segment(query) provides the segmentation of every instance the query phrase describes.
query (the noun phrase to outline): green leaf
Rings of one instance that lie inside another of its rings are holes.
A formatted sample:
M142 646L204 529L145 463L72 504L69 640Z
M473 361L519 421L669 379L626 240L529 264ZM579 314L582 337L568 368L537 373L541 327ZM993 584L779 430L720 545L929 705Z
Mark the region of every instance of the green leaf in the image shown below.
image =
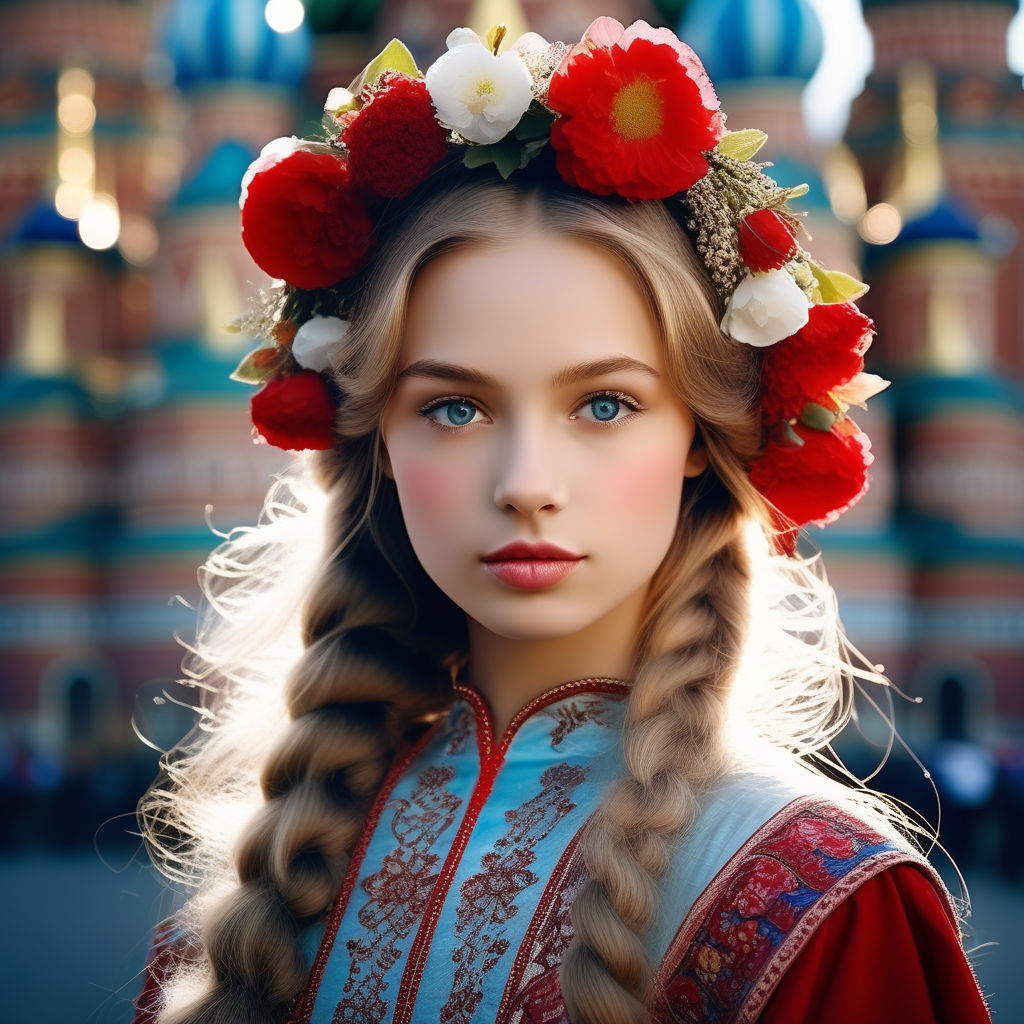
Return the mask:
M805 406L800 417L801 424L815 430L828 432L839 417L837 413L815 402L808 402Z
M410 51L399 39L393 38L384 48L366 67L363 71L349 87L349 91L358 96L365 85L374 83L386 72L391 71L398 72L413 78L421 78L422 76Z
M523 167L527 161L524 157L523 147L511 132L496 143L468 147L463 158L464 165L469 168L477 168L493 163L503 178L508 179L513 172Z
M803 438L795 431L790 423L787 421L783 423L783 434L787 441L799 447L804 446L805 442Z
M555 119L555 115L534 101L521 118L514 131L515 136L519 141L528 142L539 140L547 141L550 137L551 127Z
M811 262L811 269L817 283L820 294L820 301L825 304L839 303L855 300L864 294L868 290L868 286L847 274L837 271L829 271Z
M277 376L286 368L292 358L289 351L276 346L258 348L248 353L230 375L231 379L247 384L257 385Z
M745 161L751 159L761 148L767 140L767 134L757 129L748 129L726 133L715 148L723 155L739 161Z
M520 169L524 168L529 162L543 151L547 144L547 139L540 139L528 142L522 147L522 157L520 163Z

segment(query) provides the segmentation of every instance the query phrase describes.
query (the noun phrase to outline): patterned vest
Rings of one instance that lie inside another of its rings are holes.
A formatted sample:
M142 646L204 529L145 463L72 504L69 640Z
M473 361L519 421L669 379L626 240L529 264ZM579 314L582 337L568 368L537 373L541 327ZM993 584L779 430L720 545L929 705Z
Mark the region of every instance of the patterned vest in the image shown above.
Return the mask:
M294 1024L409 1024L482 1022L552 1024L568 1021L557 980L561 959L573 935L568 911L586 875L579 852L579 834L610 780L622 773L618 746L626 689L622 683L597 679L569 683L537 698L517 715L500 743L493 736L486 708L477 694L461 687L451 713L392 769L371 812L329 920L307 936L312 970L292 1018ZM645 938L657 972L650 1010L654 1021L730 1022L754 1020L791 961L828 913L866 879L894 863L921 859L863 823L835 802L801 795L800 790L773 777L739 774L728 777L706 799L700 818L675 849L672 867L661 884L658 919Z

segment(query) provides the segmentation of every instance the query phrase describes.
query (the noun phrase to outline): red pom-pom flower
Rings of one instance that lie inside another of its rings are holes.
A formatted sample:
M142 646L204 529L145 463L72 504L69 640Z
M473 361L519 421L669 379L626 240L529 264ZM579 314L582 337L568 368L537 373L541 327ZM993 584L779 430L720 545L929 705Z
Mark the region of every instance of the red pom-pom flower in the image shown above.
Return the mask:
M248 179L242 206L242 239L254 261L269 275L304 289L326 288L357 271L368 253L372 238L372 224L362 199L352 183L345 161L334 154L297 149L267 166L254 165L255 173Z
M787 438L770 441L765 452L751 469L751 480L757 488L780 513L797 526L811 522L824 525L833 521L857 501L867 490L867 470L873 461L868 438L850 418L841 418L827 432L798 425L790 429L802 444Z
M252 420L258 434L267 443L286 450L323 450L333 447L333 428L336 415L336 406L327 381L321 374L308 369L268 382L251 399Z
M583 39L551 77L547 102L559 114L550 133L560 174L568 183L598 194L651 199L666 198L687 189L706 174L708 166L703 153L714 148L724 133L724 121L714 89L697 55L666 28L656 29L639 20L627 29L612 18L600 18L591 25Z
M424 81L395 74L384 79L370 102L344 124L341 136L349 149L348 165L353 183L381 197L403 198L424 180L446 153L447 131L438 123L433 105Z
M741 220L738 230L738 243L740 258L747 268L757 273L782 268L796 252L797 246L794 232L788 223L775 211L764 209L751 212Z
M762 407L767 425L800 416L806 403L812 401L824 404L828 393L848 383L863 370L865 353L874 334L873 323L851 302L827 304L818 304L810 308L808 323L796 333L767 349L762 371Z

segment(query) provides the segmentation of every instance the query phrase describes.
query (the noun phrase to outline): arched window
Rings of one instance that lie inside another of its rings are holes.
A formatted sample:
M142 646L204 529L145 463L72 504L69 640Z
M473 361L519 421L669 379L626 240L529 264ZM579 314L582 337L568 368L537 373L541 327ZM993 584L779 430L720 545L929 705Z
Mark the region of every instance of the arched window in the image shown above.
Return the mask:
M968 703L965 685L958 676L949 673L941 682L938 693L938 739L949 740L961 740L967 738L967 719Z
M85 674L78 674L70 682L66 691L66 716L67 738L72 741L90 738L94 732L96 712L96 705L93 681Z

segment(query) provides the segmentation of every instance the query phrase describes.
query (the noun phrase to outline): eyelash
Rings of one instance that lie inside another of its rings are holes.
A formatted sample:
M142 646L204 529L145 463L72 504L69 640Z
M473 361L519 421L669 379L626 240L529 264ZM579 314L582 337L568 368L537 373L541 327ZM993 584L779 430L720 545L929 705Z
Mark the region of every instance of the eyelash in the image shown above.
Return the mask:
M611 389L604 389L587 395L580 400L570 418L574 420L579 419L578 410L596 399L610 397L620 402L630 412L626 416L609 421L591 420L585 421L605 427L614 427L630 419L636 414L643 411L643 407L637 399L627 393ZM451 403L463 403L471 406L480 411L480 404L474 399L465 395L449 395L436 398L419 408L418 413L436 427L446 431L457 431L465 428L445 423L431 417L431 413Z

